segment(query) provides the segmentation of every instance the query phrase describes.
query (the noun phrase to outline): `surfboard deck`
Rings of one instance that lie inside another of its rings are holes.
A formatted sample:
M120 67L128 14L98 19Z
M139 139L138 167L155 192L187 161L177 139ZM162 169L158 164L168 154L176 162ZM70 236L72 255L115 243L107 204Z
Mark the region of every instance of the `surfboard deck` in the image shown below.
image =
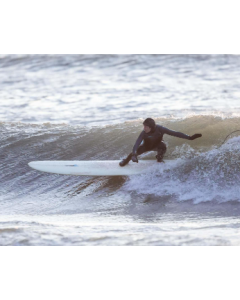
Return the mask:
M157 163L156 160L141 160L137 163L130 162L127 166L121 167L119 165L120 160L111 160L107 161L33 161L28 163L29 166L34 169L39 171L58 174L70 175L81 176L79 175L96 176L127 176L131 175L144 173L148 171L151 167L158 164L159 166L163 163Z

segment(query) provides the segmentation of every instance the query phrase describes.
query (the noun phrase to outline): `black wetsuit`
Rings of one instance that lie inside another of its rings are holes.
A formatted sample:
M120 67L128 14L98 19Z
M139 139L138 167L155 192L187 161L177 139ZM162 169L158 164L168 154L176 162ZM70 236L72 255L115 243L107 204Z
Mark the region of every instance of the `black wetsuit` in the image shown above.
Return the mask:
M148 134L144 131L142 131L137 140L133 148L133 154L137 154L138 150L138 148L140 145L142 141L144 141L144 145L143 145L147 152L155 148L157 148L162 141L164 133L165 134L166 134L177 137L190 140L190 136L187 135L183 133L174 131L159 125L156 125L154 130L151 130Z
M132 154L131 152L126 159L124 164L128 163L131 159L133 154L134 155L140 155L145 152L152 151L157 151L158 153L156 157L159 161L161 161L166 151L166 146L164 142L162 141L164 133L165 134L166 134L180 138L190 140L190 136L187 135L183 133L174 131L159 125L156 125L155 128L148 133L144 131L142 131L137 140L133 148ZM143 145L139 145L143 142L141 141L144 141Z

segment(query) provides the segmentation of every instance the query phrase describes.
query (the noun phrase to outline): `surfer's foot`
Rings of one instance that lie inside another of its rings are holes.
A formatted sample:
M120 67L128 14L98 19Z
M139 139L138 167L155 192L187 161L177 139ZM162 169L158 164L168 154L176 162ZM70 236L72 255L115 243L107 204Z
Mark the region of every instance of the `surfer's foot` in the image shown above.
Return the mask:
M158 154L159 155L156 155L157 162L161 163L165 162L163 160L163 156Z
M129 163L132 158L132 153L131 153L127 156L128 157L124 159L118 164L122 167L123 167Z
M124 159L118 164L122 167L123 167L129 163L130 162L126 159Z

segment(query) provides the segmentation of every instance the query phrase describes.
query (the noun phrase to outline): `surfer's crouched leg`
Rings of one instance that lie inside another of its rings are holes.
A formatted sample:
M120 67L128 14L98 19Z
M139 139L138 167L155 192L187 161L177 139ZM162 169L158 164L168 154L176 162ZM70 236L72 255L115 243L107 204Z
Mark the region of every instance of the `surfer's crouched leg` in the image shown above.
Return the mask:
M130 153L127 158L124 159L118 164L122 167L128 164L132 157L132 153Z
M122 167L128 164L132 158L132 153L130 153L127 158L122 160L122 161L118 164ZM144 146L146 145L141 145L137 150L137 156L142 154L148 151L150 151Z
M157 147L157 154L156 156L157 162L163 162L163 158L165 153L166 153L167 148L165 143L163 142L161 142Z

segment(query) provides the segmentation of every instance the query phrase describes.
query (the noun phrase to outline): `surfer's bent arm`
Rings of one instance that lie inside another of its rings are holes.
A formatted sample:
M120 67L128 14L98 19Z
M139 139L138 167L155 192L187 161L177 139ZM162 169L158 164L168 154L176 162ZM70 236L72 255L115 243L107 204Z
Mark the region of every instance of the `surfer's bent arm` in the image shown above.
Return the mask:
M164 127L162 127L162 130L164 134L166 134L180 138L190 140L190 136L183 133L174 131Z
M135 145L134 145L132 153L135 154L137 154L137 150L143 140L144 135L144 131L143 130L136 141Z

